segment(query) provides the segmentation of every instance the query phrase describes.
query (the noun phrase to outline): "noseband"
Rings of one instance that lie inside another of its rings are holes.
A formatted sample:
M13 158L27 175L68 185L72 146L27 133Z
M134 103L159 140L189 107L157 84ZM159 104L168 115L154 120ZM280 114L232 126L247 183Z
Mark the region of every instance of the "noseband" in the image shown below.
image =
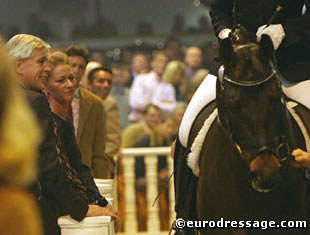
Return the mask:
M282 91L281 103L282 101L282 109L284 128L281 128L281 132L279 136L275 136L273 139L266 141L256 141L248 142L250 141L237 140L236 135L232 130L231 124L227 117L226 112L227 114L226 107L222 107L222 116L218 115L217 119L219 124L228 136L233 145L236 147L241 156L243 156L243 152L242 148L250 149L254 151L253 159L252 160L264 152L268 152L274 154L278 159L281 163L287 160L291 157L290 153L291 153L290 143L294 148L294 143L290 118L288 112L286 108L286 102ZM279 74L276 69L272 69L272 71L270 75L263 79L255 81L236 81L231 79L225 75L224 70L224 65L219 70L219 81L222 88L224 88L224 84L225 82L241 87L256 87L264 84L272 79L279 79Z

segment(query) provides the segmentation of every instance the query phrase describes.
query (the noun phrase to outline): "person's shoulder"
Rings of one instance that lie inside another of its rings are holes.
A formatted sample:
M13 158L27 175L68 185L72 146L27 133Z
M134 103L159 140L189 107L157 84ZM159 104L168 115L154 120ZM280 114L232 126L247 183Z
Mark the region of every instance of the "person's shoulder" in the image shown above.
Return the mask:
M24 93L28 102L33 110L37 113L45 113L50 111L49 104L47 98L43 93L35 91L29 90L24 90Z
M152 79L156 79L157 77L157 75L152 71L147 73L137 75L134 80L134 83L144 83L149 80Z
M30 103L32 103L39 100L42 101L48 102L47 101L46 97L43 93L31 90L25 89L23 91L27 98Z
M80 99L83 99L89 102L97 104L102 104L102 99L98 96L96 95L84 88L80 88Z
M106 107L106 104L111 107L117 107L117 103L116 99L110 96L109 96L104 100L104 104Z
M127 126L124 131L125 132L132 131L143 130L144 128L144 123L140 121L141 122L132 123Z

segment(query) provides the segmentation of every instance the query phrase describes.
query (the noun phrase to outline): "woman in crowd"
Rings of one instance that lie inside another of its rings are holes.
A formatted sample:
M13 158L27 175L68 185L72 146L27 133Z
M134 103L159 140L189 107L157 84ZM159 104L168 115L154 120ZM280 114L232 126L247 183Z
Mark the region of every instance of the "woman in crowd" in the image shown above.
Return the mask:
M170 83L175 89L176 93L176 100L179 101L187 101L187 96L189 92L190 87L189 80L188 76L186 75L185 64L182 62L176 60L172 60L174 61L169 62L166 67L163 74L163 79L166 83Z
M55 51L50 54L48 59L51 67L51 71L50 75L46 81L46 87L43 92L47 95L50 106L53 113L55 129L57 139L56 143L59 154L59 161L61 161L67 169L68 180L72 181L76 187L75 189L84 200L90 204L90 207L94 210L89 210L90 213L86 214L86 216L108 215L115 219L115 227L117 232L118 224L118 218L117 214L111 206L107 205L107 201L100 195L98 189L95 184L88 167L81 162L81 154L76 142L74 134L74 128L71 120L67 112L69 103L73 100L76 82L71 66L69 65L67 56L63 53L59 51ZM61 208L61 214L66 214L65 208Z

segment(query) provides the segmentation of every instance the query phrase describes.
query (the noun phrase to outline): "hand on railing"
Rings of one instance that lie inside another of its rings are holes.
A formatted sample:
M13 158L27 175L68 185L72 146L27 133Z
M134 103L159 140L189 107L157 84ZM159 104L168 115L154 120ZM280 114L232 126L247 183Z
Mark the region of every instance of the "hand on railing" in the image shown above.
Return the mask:
M96 205L89 205L89 208L87 212L86 217L103 216L111 216L114 221L114 229L117 234L119 227L119 218L117 212L115 212L115 211L111 205L106 205L108 206L103 207Z

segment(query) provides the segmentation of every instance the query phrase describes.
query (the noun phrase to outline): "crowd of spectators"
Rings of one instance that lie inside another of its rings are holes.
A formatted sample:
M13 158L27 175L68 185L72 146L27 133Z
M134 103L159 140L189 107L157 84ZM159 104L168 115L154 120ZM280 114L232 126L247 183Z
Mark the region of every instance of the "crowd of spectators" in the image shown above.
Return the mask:
M38 37L27 34L18 34L9 40L6 46L15 68L18 82L29 97L29 102L39 121L43 134L43 141L39 147L39 157L38 172L35 187L29 191L42 199L39 204L44 230L59 234L59 229L55 221L61 215L68 214L79 221L86 216L111 215L118 221L118 217L110 206L106 210L106 200L100 195L92 177L103 178L112 178L122 170L121 147L147 147L170 146L176 136L178 127L194 89L191 76L204 67L203 58L203 49L196 46L185 47L176 39L167 40L168 44L161 49L147 50L136 50L124 60L114 61L108 60L100 50L91 55L86 47L78 45L71 45L63 49L53 48ZM146 230L146 185L144 161L142 157L136 159L135 165L139 231ZM168 219L169 217L168 190L160 196L160 209L161 227L164 231L169 229ZM169 175L166 158L161 156L158 163L159 187L163 186ZM25 55L21 54L29 43L32 51ZM81 207L77 208L73 205L78 201ZM96 204L100 201L105 201L104 205ZM60 190L64 185L66 190ZM120 214L122 221L124 217Z
M176 136L178 128L187 105L199 84L210 71L207 63L213 59L204 60L207 50L194 45L185 46L176 36L169 37L163 45L129 47L119 50L117 60L108 56L105 50L96 50L89 52L88 48L78 45L71 45L65 48L52 48L42 40L31 35L37 35L45 39L51 39L54 35L47 22L40 19L38 15L32 14L27 21L31 34L18 34L13 40L27 40L40 42L45 48L33 48L34 53L42 53L41 72L35 79L46 81L39 86L35 81L24 89L35 91L46 112L37 111L38 118L50 121L47 126L42 124L44 138L50 138L50 141L44 140L40 150L38 180L43 188L44 201L39 206L42 213L43 230L59 234L56 218L63 214L69 214L78 221L85 217L110 213L118 222L118 218L112 208L103 211L94 205L101 197L91 177L104 178L113 178L121 172L122 164L120 151L121 147L145 147L170 146ZM145 167L143 158L137 158L135 165L139 231L146 230L146 190ZM118 34L112 23L104 19L97 21L98 25L92 28L93 36L107 37ZM168 190L160 198L160 207L161 229L169 230L169 217ZM161 188L169 176L166 159L161 157L158 164L159 186ZM146 22L140 25L138 35L143 36L152 35L151 24ZM70 200L73 202L81 199L83 208L63 208L63 204ZM13 58L14 63L25 63L29 60L35 64L36 54L32 54L25 59ZM66 182L67 195L57 194L63 184L62 181ZM49 143L49 162L44 157L46 149L44 145ZM51 190L51 183L59 179L59 185ZM50 173L50 166L60 174ZM14 50L13 43L9 44L8 49ZM18 29L12 29L11 34L18 33ZM112 34L106 34L103 29L108 29ZM80 38L78 31L74 37ZM50 208L50 204L54 205L55 210ZM124 218L120 212L122 223Z

